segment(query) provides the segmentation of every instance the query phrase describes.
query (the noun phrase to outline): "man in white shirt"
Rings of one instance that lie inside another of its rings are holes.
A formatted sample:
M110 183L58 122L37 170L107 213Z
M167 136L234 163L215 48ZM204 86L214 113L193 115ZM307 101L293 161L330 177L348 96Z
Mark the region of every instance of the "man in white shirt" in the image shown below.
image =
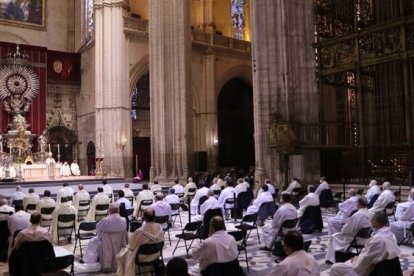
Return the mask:
M128 198L132 198L134 197L134 193L133 192L130 188L130 184L129 183L125 183L124 186L124 188L122 189L124 192L125 197Z
M178 204L180 203L180 199L179 198L175 193L175 189L173 188L172 187L169 191L169 194L165 197L164 201L168 203L169 204Z
M116 205L117 203L119 207L120 206L122 202L123 203L125 204L125 209L129 209L132 208L131 202L127 199L126 200L124 192L123 190L119 190L118 193L118 200L116 201Z
M209 237L206 239L194 249L192 251L192 257L199 262L199 266L201 271L205 270L210 264L217 263L226 263L237 259L238 255L238 251L237 244L233 236L226 233L224 221L222 217L217 216L210 219L210 230Z
M39 195L36 194L33 188L29 188L28 193L23 199L23 206L25 211L27 207L27 205L31 204L32 205L37 205L37 204L40 200L40 199ZM33 210L32 212L34 212Z
M157 217L168 216L170 220L171 216L171 206L167 202L163 201L164 197L164 195L160 193L158 193L155 197L155 203L154 203L149 207L153 209L154 209L156 218ZM167 224L165 222L164 224L160 224L163 229L166 228Z
M281 194L281 206L277 210L273 217L271 225L267 225L263 227L262 232L262 239L265 246L262 250L270 250L276 238L283 223L287 220L292 220L297 218L297 211L295 207L290 203L291 198L290 194ZM285 235L290 229L283 229Z
M220 193L222 189L221 187L218 183L218 178L214 178L212 182L213 183L210 187L210 190L216 191L220 191ZM217 198L219 197L219 193L216 197Z
M58 244L59 241L58 236L58 226L63 227L69 227L73 225L74 225L74 229L66 229L60 230L59 234L62 235L67 235L73 233L72 230L76 232L77 218L77 211L74 206L70 203L68 202L66 197L62 197L64 198L61 198L61 204L56 207L52 214L52 223L51 223L49 231L51 235L53 244ZM74 222L59 222L58 219L59 215L74 215ZM71 238L72 237L68 237L69 242Z
M153 186L152 184L150 191L151 189L151 193L152 191L154 196L155 195L160 192L161 194L162 190L162 186L158 184L160 183L159 182L155 180Z
M50 242L51 242L51 239L49 231L45 228L42 228L40 225L41 219L41 215L38 213L33 213L35 214L31 214L30 221L31 225L18 233L15 239L14 246L13 248L19 248L24 242L29 241L39 241L46 240Z
M303 214L308 206L316 206L320 205L319 196L315 193L315 189L313 185L308 185L307 189L308 193L303 199L299 201L299 206L298 215L299 219Z
M240 179L239 178L238 183L235 188L236 192L236 196L242 192L247 192L248 188L250 188L250 186L246 179L242 180L244 179Z
M76 176L80 176L80 170L79 166L76 161L77 160L75 160L71 163L70 168L72 175Z
M104 180L102 181L103 187L103 192L110 198L111 202L114 202L114 198L113 189L107 182L108 181Z
M320 195L323 190L330 189L329 184L327 182L325 177L321 177L320 179L320 183L316 190L315 191L315 192L319 197Z
M381 188L378 182L374 179L370 181L369 188L365 196L367 199L367 200L369 204L374 195L377 195L381 194Z
M73 188L69 187L69 185L66 181L64 184L63 182L63 189L62 187L59 191L58 190L56 203L58 206L61 202L61 198L64 197L72 197L73 200L74 192ZM73 201L69 201L70 203Z
M193 194L189 193L189 189L197 189L197 187L195 183L194 183L192 178L190 178L192 177L188 178L188 183L186 185L184 189L184 202L188 202L187 201L188 196L192 196L191 197L195 195L195 191Z
M136 197L136 201L135 199L136 204L134 207L134 217L138 218L138 214L140 210L141 202L144 200L149 200L154 201L154 197L153 192L150 191L147 183L142 185L143 190L139 192L137 196ZM143 207L143 209L147 208L148 207Z
M173 188L171 189L174 189L176 195L177 194L184 194L184 187L180 184L178 179L175 179L174 181L175 185L171 187Z
M11 196L10 200L13 204L13 201L18 200L23 200L26 195L25 194L22 190L21 186L17 186L16 188L16 192L14 192Z
M83 184L79 184L78 187L78 192L74 195L73 200L73 204L76 210L84 216L86 215L86 211L84 210L88 210L90 208L90 204L86 206L79 206L79 202L84 201L89 201L90 199L90 194L84 189Z
M358 196L356 189L352 188L348 190L348 192L349 198L343 202L338 204L338 208L339 210L338 214L334 217L328 219L328 235L332 235L340 231L345 222L349 217L354 210L356 210L356 202L360 196L359 194Z
M228 182L230 183L227 183L227 187L223 190L222 191L218 199L219 204L222 206L222 214L227 216L225 209L226 208L228 209L233 207L235 205L233 204L225 204L226 200L231 199L236 199L236 191L234 187L232 182Z
M88 212L86 219L86 221L96 221L95 216L98 215L103 215L106 213L103 211L97 211L96 209L96 205L110 204L110 199L107 194L104 193L104 191L103 187L98 187L97 189L98 193L94 196L91 202L89 211Z
M377 230L374 236L367 240L364 248L360 254L352 259L352 260L345 263L336 263L331 267L330 274L332 276L347 276L368 275L373 271L376 264L384 260L390 260L399 256L401 252L394 235L387 226L388 220L386 216L383 212L375 214L372 220L372 227Z
M43 208L56 207L56 202L50 197L51 193L50 190L46 190L45 189L43 198L37 203L36 210L37 213L41 214L42 218L48 220L52 219L52 215L44 214L41 213L41 209Z
M391 186L390 182L384 182L382 186L383 190L383 191L375 202L373 206L368 210L374 214L378 212L383 212L386 206L390 203L395 201L395 197L392 191L391 190Z
M286 190L282 192L282 194L284 193L291 194L294 189L301 188L301 184L299 183L297 178L295 176L292 180L292 181L289 185Z
M259 194L255 200L254 200L252 205L248 207L246 213L249 214L257 213L258 212L261 205L266 202L273 202L274 200L272 196L268 190L268 185L263 185L261 189L263 192Z
M14 208L8 205L8 203L7 199L3 198L1 199L0 200L0 212L4 212L5 214L1 214L0 215L0 221L3 221L8 220L9 216L9 214L6 214L7 213L14 213Z
M288 256L279 264L272 271L271 275L286 275L315 276L319 276L321 271L318 263L312 255L308 253L303 250L303 238L302 234L297 231L290 231L284 236L283 248L285 252Z
M191 215L195 215L199 213L198 212L199 201L202 196L206 196L208 192L209 189L202 184L201 183L201 187L197 190L195 195L190 204Z
M9 252L10 254L12 248L12 244L15 232L19 230L22 230L29 227L31 225L30 220L31 215L23 210L23 206L22 204L18 204L14 206L15 210L15 213L8 218L8 227L10 232L9 243Z
M275 190L274 186L268 178L267 180L266 178L265 183L268 187L268 192L273 196L271 197L275 197L276 190Z
M333 234L330 238L328 249L326 255L326 263L330 264L335 263L335 251L346 251L349 246L357 233L360 229L365 228L371 227L371 221L373 214L367 210L368 203L365 197L359 197L356 202L356 207L358 211L346 220L346 221L340 232Z
M217 180L218 186L219 184L222 190L226 188L227 186L227 181L224 181L222 176L220 175L217 176ZM231 179L228 181L231 182Z
M409 201L402 203L397 204L397 212L395 213L396 219L396 221L390 223L390 230L393 232L396 237L398 243L402 242L406 236L408 231L407 230L414 221L414 193L412 189L409 194L411 201Z
M215 197L214 195L214 191L210 189L207 194L208 199L200 206L200 214L195 216L194 215L193 221L202 221L204 216L204 215L208 210L213 209L221 208L221 206L218 201Z

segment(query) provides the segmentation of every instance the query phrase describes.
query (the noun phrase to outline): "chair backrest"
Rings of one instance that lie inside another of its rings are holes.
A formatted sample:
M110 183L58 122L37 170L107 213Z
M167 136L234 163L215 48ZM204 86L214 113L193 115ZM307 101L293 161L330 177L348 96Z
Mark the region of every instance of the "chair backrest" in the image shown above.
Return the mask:
M298 222L298 218L294 218L296 219L286 220L282 223L281 229L282 228L289 229L296 228Z
M257 222L258 213L254 213L252 214L248 214L244 216L241 223L243 224L246 223L253 223L254 226Z
M221 190L214 190L214 195L220 195L221 194Z
M301 190L301 189L299 186L298 188L294 188L292 191L291 195L294 196L298 196Z
M263 221L267 219L269 216L272 217L276 211L276 207L273 201L268 201L270 202L266 202L262 203L260 207L259 206L258 215L259 219Z
M13 200L12 202L12 206L21 205L23 205L23 200Z
M368 275L372 276L387 276L391 275L396 276L401 276L403 275L400 262L398 257L395 258L390 260L384 260L376 264L373 271Z
M388 203L386 207L384 208L387 209L394 209L395 205L395 201L393 202Z
M369 205L368 203L368 208L371 208L374 204L378 198L380 194L377 194L373 196L372 197L370 200Z
M364 190L365 189L358 189L357 192L357 194L362 195Z
M79 206L85 207L83 206L89 206L90 204L90 200L82 200L80 201L79 202Z
M341 199L343 193L341 192L336 192L333 197L334 199L339 200Z
M36 204L27 204L26 206L26 210L25 208L26 212L28 211L31 211L36 210Z
M355 238L367 239L371 237L372 229L371 227L365 227L367 228L363 228L359 229L359 230L356 235Z
M109 209L109 204L97 204L95 208L96 210L100 211L104 211Z
M130 197L124 197L132 203L134 198L133 196L132 196Z
M225 204L234 204L235 202L235 198L228 198L225 200Z
M73 200L73 196L67 196L66 198L68 202Z
M140 204L140 210L141 210L143 206L150 206L153 202L153 200L151 199L149 200L142 200Z
M214 276L221 275L232 276L236 276L245 275L240 266L238 259L236 257L236 259L230 262L224 263L214 263L207 266L205 270L201 271L201 275L206 276Z
M141 255L145 255L150 256L158 253L160 254L160 258L162 261L163 257L162 252L164 244L164 241L163 241L156 243L152 243L142 244L139 248L136 254L135 262L138 266L141 264L139 260L139 256Z
M237 195L237 205L238 207L243 209L247 209L250 204L249 195L248 197L248 192L242 192Z
M181 205L180 203L170 203L171 209L173 211L179 210L179 209Z
M131 221L129 224L129 231L133 233L134 232L141 227L143 223L141 222L135 221Z
M200 197L199 202L199 206L201 206L208 198L209 197L205 195L205 196Z
M194 232L199 230L199 229L202 224L202 222L200 221L195 221L193 222L188 222L185 226L183 230L183 232Z
M71 222L75 223L75 216L76 218L75 214L59 214L58 217L58 222L61 222L66 223Z
M42 207L41 210L41 214L49 215L52 214L55 209L55 207Z
M92 231L96 229L97 222L95 221L91 221L93 222L81 222L78 227L78 230L87 231Z
M169 216L167 215L165 216L155 216L155 220L154 220L156 223L163 224L168 222L169 218Z
M329 203L333 201L332 191L329 189L324 189L323 191L322 189L320 196L319 194L320 206L323 207L329 207Z
M74 255L64 255L66 256L61 256L52 258L48 258L44 259L41 265L41 270L43 273L47 273L59 271L64 269L72 265L73 266L74 259Z
M180 198L184 197L184 193L176 193L176 195Z
M196 192L197 189L195 188L189 188L187 194L188 195L193 196Z
M231 231L227 232L227 233L235 238L236 242L242 241L243 246L245 244L245 240L247 233L246 229L241 231Z

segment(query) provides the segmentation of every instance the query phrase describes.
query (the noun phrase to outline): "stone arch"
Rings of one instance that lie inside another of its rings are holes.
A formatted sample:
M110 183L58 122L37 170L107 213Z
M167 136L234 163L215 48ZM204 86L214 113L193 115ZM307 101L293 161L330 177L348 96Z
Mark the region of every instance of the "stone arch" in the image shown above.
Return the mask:
M244 64L236 66L230 68L220 77L216 83L215 87L216 95L216 99L217 101L220 92L227 83L231 80L235 78L240 78L252 87L253 87L253 81L252 70L251 66Z
M136 84L141 78L144 75L149 72L149 56L147 55L144 57L138 62L130 69L130 80L129 87L130 91L133 89Z

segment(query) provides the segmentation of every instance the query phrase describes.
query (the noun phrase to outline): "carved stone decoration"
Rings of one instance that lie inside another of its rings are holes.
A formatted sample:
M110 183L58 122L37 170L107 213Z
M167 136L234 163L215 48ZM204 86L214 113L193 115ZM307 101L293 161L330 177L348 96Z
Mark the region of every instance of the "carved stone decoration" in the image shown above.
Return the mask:
M300 143L299 132L300 125L296 122L284 121L272 121L270 128L270 147L274 147L279 153L287 155L292 154Z
M70 86L60 85L53 85L49 84L48 87L47 108L47 112L46 116L47 124L48 129L58 126L63 126L75 132L76 128L76 95L79 88Z
M328 69L328 68L344 66L350 64L354 61L356 57L355 48L355 42L352 40L348 40L343 42L330 46L325 47L321 49L321 63L322 69Z
M361 37L360 42L360 53L363 60L367 59L371 59L386 56L391 54L398 53L401 49L401 38L400 40L401 33L401 29L398 27L393 28L382 31L371 33Z

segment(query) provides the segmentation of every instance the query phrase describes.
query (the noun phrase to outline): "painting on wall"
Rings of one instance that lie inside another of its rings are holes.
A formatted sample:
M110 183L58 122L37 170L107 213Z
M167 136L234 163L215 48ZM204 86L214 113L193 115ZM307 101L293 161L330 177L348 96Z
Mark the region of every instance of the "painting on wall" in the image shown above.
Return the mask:
M46 12L46 0L0 0L0 23L3 24L13 25L21 27L26 27L43 29L45 28Z

